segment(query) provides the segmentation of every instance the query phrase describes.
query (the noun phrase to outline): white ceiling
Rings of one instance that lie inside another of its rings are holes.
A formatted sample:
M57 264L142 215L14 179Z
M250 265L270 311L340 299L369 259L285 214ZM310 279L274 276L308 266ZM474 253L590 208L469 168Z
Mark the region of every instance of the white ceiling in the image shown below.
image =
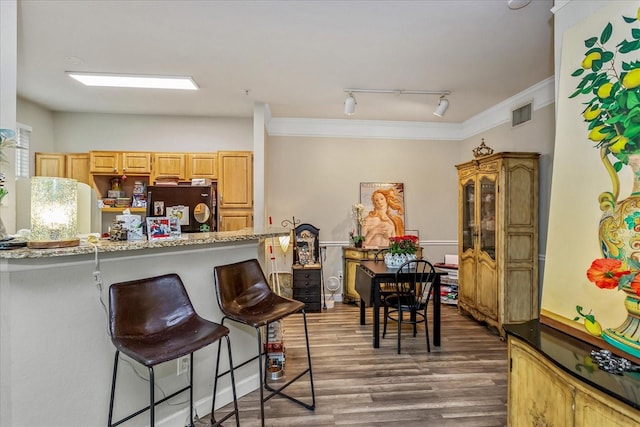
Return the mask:
M358 104L353 119L459 123L553 75L553 0L534 0L521 10L508 9L507 0L341 1L192 1L166 0L94 1L18 0L18 95L56 111L232 117L252 117L254 102L268 103L273 118L343 118L344 88L424 90L450 90L450 107L443 119L432 115L438 100L437 95L356 94ZM201 90L183 91L84 87L67 76L64 71L77 71L192 76Z

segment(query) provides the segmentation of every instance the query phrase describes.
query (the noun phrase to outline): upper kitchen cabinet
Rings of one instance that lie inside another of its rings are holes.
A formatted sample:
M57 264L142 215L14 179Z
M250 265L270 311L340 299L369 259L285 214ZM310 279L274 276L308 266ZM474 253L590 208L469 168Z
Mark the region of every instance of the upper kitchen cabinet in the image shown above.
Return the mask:
M103 151L90 151L90 171L92 174L127 175L149 175L151 172L151 153L145 152L125 152Z
M252 152L248 151L220 151L218 154L218 182L219 204L220 209L230 208L237 209L253 209L253 161Z
M66 157L64 153L49 153L35 152L35 176L62 177L62 178L66 177Z
M179 181L183 181L186 179L185 162L185 153L153 153L153 165L152 169L153 171L152 182L154 182L157 177L164 176L177 177Z
M217 167L218 158L216 153L186 153L186 179L190 180L194 178L203 178L216 179L218 178Z
M89 153L47 153L35 152L35 176L44 176L70 178L86 184L90 184L89 163Z

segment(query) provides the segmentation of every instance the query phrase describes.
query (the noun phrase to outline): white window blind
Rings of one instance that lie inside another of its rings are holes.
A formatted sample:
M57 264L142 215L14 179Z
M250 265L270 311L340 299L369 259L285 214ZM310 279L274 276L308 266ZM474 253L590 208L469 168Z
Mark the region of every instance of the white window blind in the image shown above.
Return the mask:
M30 169L30 139L31 129L30 127L18 124L17 126L16 139L16 144L18 148L15 151L15 177L19 178L23 177L27 178L31 176Z

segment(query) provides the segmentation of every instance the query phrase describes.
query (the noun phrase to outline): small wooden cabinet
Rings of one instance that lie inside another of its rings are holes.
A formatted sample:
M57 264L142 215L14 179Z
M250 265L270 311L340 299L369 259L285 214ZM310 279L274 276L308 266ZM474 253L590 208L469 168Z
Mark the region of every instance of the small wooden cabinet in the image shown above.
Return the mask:
M181 181L185 181L186 177L186 162L184 153L153 153L152 158L152 177L151 182L155 182L156 178L160 176L166 176L177 177Z
M594 380L602 386L609 385L637 399L638 385L636 379L627 379L600 371L596 365L587 366L589 362L588 350L592 345L572 347L573 338L562 339L558 336L535 340L537 344L547 347L548 351L564 358L553 361L525 341L509 335L508 340L508 351L510 365L508 379L508 426L514 427L525 426L600 427L606 426L627 427L637 426L640 418L640 411L624 403L615 397L593 387L558 367L567 364L566 368L570 370L576 369L588 376L589 369L600 378Z
M60 177L66 177L66 155L63 153L49 153L35 152L35 176Z
M307 267L296 265L292 266L293 272L293 282L292 286L293 298L297 300L305 303L305 309L307 312L320 311L322 307L321 303L322 299L321 290L321 267Z
M538 153L500 153L480 158L457 166L459 178L459 295L458 306L461 311L469 313L475 318L497 328L500 334L504 336L502 325L506 323L519 323L537 318L539 313L538 304Z
M90 151L90 171L92 174L131 175L149 175L151 172L151 153L147 152L126 152L104 151Z
M237 230L236 226L242 222L239 218L244 218L248 227L253 226L253 159L252 152L240 151L220 151L218 155L218 191L219 223L221 231L230 231ZM235 218L232 222L231 218Z
M233 231L251 227L253 223L253 211L245 210L223 209L225 210L219 210L219 214L218 231Z
M89 153L49 153L35 152L35 176L44 176L70 178L89 185L91 183L89 171Z
M294 263L292 267L293 284L292 291L294 299L305 303L305 309L308 311L320 311L322 307L322 269L319 239L319 229L310 224L300 224L294 228Z
M186 170L187 180L190 180L194 178L208 178L214 180L219 176L217 172L218 168L217 161L218 163L217 153L186 153Z

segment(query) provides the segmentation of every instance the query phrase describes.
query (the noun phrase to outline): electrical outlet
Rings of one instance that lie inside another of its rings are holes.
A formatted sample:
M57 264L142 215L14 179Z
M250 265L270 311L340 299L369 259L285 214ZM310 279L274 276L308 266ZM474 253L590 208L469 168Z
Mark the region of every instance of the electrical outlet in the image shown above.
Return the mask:
M189 371L190 365L190 355L186 355L177 359L177 375L181 375L186 373Z

